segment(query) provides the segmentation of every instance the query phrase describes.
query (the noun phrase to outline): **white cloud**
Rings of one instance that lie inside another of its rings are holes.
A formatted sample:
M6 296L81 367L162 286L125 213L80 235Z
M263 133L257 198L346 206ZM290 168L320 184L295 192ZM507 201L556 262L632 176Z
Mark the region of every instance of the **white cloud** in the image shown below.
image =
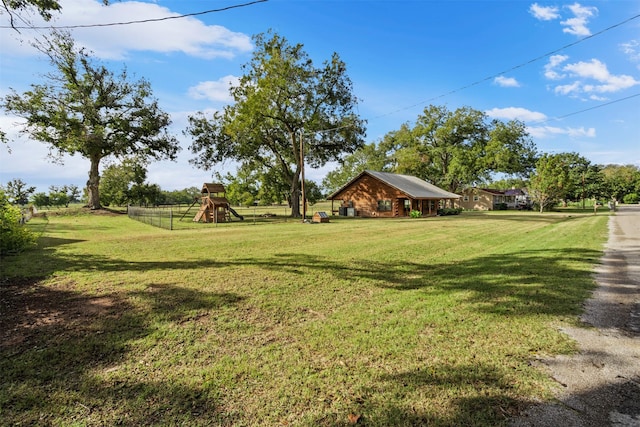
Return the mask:
M572 15L559 23L564 27L562 32L578 36L587 36L592 34L588 27L589 20L598 14L598 10L596 7L584 6L576 2L570 5L563 6L563 11L568 11ZM529 7L529 13L539 20L545 21L549 21L561 18L561 10L555 6L544 6L534 3Z
M574 128L566 127L566 128L550 126L533 126L526 129L533 138L546 139L556 136L568 136L572 138L578 138L582 137L591 138L596 138L596 132L595 128L591 128L585 129L584 127Z
M582 6L578 3L571 4L573 5L566 6L575 16L559 23L564 26L563 32L578 36L587 36L592 34L587 27L590 18L596 16L599 10L595 7Z
M229 92L230 88L239 82L239 78L232 75L228 75L216 81L207 81L198 83L197 85L189 88L188 92L189 96L195 99L207 99L216 102L229 102L233 100Z
M557 80L561 79L565 76L557 72L556 68L570 57L563 55L554 55L550 57L549 62L545 66L545 74L544 72L545 77L551 80Z
M545 21L556 19L560 17L558 8L554 6L549 6L547 7L538 5L537 3L533 3L529 8L529 12L537 19Z
M590 128L586 129L583 127L579 127L581 128L567 128L566 131L568 136L576 138L579 137L583 137L594 138L596 137L596 133L595 128Z
M514 78L507 77L501 76L499 76L494 79L494 83L502 87L520 87L520 85L518 81Z
M555 93L563 95L575 95L584 93L592 95L617 92L640 84L640 81L629 75L615 75L610 73L606 64L597 59L592 59L589 61L581 61L564 65L558 72L558 68L569 58L567 56L559 55L555 55L550 58L549 63L545 65L545 77L551 80L560 80L571 77L573 81L568 83L555 86L553 89Z
M579 85L574 90L580 89L586 93L611 93L626 89L634 86L640 84L640 81L636 80L631 76L627 75L612 75L605 64L595 58L588 62L581 61L576 63L565 65L564 70L570 72L572 76L575 76L582 79L590 79L594 80L599 84L585 84Z
M542 121L547 119L546 115L542 113L528 110L520 107L509 107L505 108L494 108L485 112L489 117L503 119L511 120L515 119L523 121Z
M231 31L225 27L214 25L205 25L201 20L191 17L147 23L74 29L73 35L79 46L85 46L98 58L120 60L128 57L131 52L140 51L148 51L165 53L180 52L193 56L209 59L216 58L231 58L239 53L251 51L252 45L250 37L244 34ZM178 16L178 14L156 4L132 1L111 2L109 6L104 6L101 1L91 0L61 0L64 13L57 15L51 23L55 26L64 26L126 22L137 20L167 18ZM24 31L3 39L2 52L23 55L36 53L32 50L24 50L25 43L35 35L31 32ZM0 20L6 24L7 14L0 16ZM34 24L45 25L35 17ZM23 43L19 42L16 37L23 38Z
M575 92L580 92L581 83L577 81L570 84L564 85L560 85L555 87L554 90L555 93L563 95L568 95Z
M596 95L590 95L589 98L590 99L592 100L601 102L608 101L608 98Z
M628 42L620 44L620 49L621 47L622 52L626 54L631 62L640 62L640 40L632 40Z

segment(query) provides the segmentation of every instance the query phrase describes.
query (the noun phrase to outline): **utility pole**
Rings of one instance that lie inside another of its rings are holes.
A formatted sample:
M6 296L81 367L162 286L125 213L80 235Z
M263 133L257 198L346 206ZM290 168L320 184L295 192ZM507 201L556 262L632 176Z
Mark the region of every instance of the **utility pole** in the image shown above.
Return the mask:
M301 185L302 207L302 222L305 222L306 218L306 204L305 185L304 162L304 152L303 133L301 129L300 136L300 156L301 178Z
M582 210L586 209L585 208L585 173L583 169L582 176Z

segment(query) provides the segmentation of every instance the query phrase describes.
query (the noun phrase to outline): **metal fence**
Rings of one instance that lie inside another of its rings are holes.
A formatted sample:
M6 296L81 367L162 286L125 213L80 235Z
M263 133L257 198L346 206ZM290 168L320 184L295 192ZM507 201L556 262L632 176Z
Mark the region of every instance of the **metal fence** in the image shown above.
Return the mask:
M173 230L173 207L159 208L158 207L152 208L128 206L127 211L128 217L134 220L138 221L157 227L169 230Z

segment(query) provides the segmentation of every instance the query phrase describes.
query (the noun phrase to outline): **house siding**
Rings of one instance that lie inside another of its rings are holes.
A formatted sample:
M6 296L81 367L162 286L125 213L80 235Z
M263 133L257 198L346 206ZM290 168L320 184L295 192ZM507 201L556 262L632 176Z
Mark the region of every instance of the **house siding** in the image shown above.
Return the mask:
M495 190L488 190L477 188L470 188L462 191L462 197L455 202L456 207L462 208L466 210L495 210L499 204L505 204L508 209L513 209L518 208L518 203L525 203L528 199L522 191L518 190L518 194L517 196L515 190L511 190L514 194L506 194L506 192ZM479 200L473 200L475 196Z
M355 210L355 215L362 217L409 217L412 210L420 211L423 216L436 216L442 200L456 199L458 196L432 185L427 182L414 177L378 172L364 171L335 193L329 196L330 200L340 202L340 208L336 210L332 203L332 214L353 215L351 209ZM379 209L384 206L388 207L385 209ZM383 200L387 203L378 203Z
M353 207L356 211L356 216L367 217L384 217L405 216L409 214L404 212L404 201L407 197L402 192L379 181L368 175L363 175L356 181L339 193L333 197L342 201L343 206ZM391 211L378 211L378 200L391 200Z
M493 194L485 192L486 191L475 189L476 190L466 190L462 192L462 197L455 202L456 207L460 207L466 210L492 210L494 201ZM464 201L465 197L469 197L467 201ZM473 200L475 196L479 200Z

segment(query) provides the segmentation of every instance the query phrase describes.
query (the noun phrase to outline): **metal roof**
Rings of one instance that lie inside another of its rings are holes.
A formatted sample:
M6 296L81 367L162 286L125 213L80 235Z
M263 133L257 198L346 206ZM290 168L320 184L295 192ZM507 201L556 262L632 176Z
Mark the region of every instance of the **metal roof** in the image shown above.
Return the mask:
M363 175L367 174L406 194L408 196L414 199L457 199L462 196L452 193L442 189L419 178L412 176L366 170L350 181L340 189L327 198L331 199Z

